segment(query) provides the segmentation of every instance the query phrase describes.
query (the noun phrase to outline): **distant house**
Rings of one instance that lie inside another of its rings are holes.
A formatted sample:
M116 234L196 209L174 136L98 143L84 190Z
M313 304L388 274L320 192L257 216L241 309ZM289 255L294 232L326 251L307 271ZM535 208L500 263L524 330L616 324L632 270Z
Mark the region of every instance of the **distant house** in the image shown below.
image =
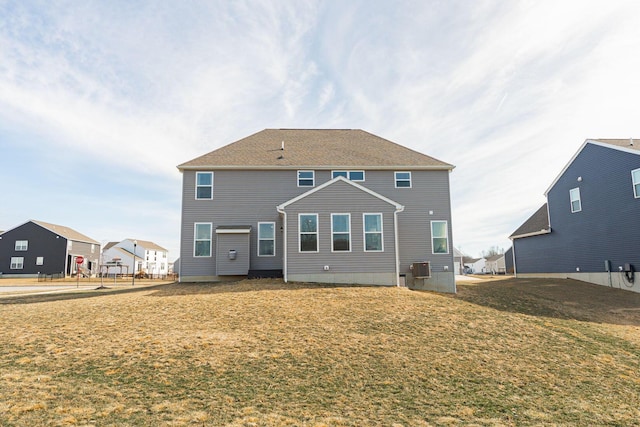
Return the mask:
M109 269L108 273L120 272L128 274L135 272L138 273L143 273L152 277L164 277L169 273L168 250L153 242L149 241L132 239L126 239L120 242L110 242L106 244L103 250L103 258L104 272L107 273L107 268ZM134 264L134 246L135 248L135 267Z
M343 129L266 129L178 166L183 175L180 269L180 281L215 281L230 276L283 276L285 281L387 285L407 285L415 288L455 292L449 176L454 166L361 130Z
M640 146L637 142L627 139L591 139L585 141L545 192L547 202L511 234L515 274L519 277L568 277L588 282L640 292L640 284L634 270L640 267Z
M459 275L464 274L464 255L461 251L454 247L454 270L456 275Z
M509 274L514 274L513 252L514 251L512 247L506 251L504 255L505 261L505 265L506 273Z
M36 277L40 274L67 276L75 274L80 267L82 274L94 274L98 272L100 253L100 243L68 227L34 220L33 219L0 234L0 271L3 277ZM82 258L81 264L76 262Z
M485 267L486 265L486 259L482 257L481 258L463 257L464 265L464 269L466 273L475 274L484 274L486 271Z
M485 269L487 273L496 274L506 274L505 255L503 254L497 254L487 257L486 258L485 265Z

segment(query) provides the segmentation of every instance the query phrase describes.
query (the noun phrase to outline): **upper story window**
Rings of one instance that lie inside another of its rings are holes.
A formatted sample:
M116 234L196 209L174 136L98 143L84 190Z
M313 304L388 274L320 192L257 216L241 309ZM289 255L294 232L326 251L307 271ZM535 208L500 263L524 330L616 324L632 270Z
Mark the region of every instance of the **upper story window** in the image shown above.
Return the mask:
M359 171L332 171L332 179L338 177L338 176L342 176L352 181L358 181L362 182L365 181L365 172L361 170Z
M581 204L580 189L578 188L574 188L570 190L570 194L571 212L573 213L580 212L581 210Z
M636 198L640 198L640 169L636 169L631 172L632 176L632 180L634 193L634 197Z
M275 256L275 222L258 222L258 256Z
M412 188L411 172L395 172L395 188Z
M28 249L28 240L17 240L15 243L15 251L27 251Z
M365 252L383 252L383 229L382 214L378 213L374 214L370 214L364 213L363 218Z
M445 254L449 253L448 242L448 232L447 221L431 221L432 247L433 254Z
M212 229L212 223L195 223L194 232L194 257L211 257Z
M351 238L350 221L350 214L331 214L332 224L332 251L336 252L337 251L349 252L351 249L350 242Z
M300 252L318 252L318 214L299 214L299 248Z
M213 172L196 172L196 193L195 198L198 200L205 199L203 200L208 200L212 199L213 195Z
M309 171L307 171L301 170L297 172L297 177L298 187L313 187L315 184L315 174L313 170Z

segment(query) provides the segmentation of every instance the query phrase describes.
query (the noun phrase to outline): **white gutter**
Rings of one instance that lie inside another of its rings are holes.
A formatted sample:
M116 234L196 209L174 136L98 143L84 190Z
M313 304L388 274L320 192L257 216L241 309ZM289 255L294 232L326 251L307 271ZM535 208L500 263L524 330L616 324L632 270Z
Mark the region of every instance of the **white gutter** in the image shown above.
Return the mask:
M396 209L394 213L394 226L395 252L396 274L396 286L400 287L400 269L399 250L398 227L398 223L397 214L404 211L404 206L396 205Z
M288 258L287 251L287 216L285 211L283 207L280 205L276 207L277 212L283 215L283 277L285 284L288 281L287 276L287 256Z

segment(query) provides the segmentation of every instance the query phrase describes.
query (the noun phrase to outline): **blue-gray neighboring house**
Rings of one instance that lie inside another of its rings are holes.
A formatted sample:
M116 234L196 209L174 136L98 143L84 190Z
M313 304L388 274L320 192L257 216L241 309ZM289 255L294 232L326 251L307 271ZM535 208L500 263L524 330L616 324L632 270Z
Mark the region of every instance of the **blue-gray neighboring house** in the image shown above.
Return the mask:
M91 275L99 272L99 266L101 247L99 242L69 227L35 220L30 220L0 234L0 276L7 278L22 278L37 277L41 275L55 275L61 277L74 275L79 267L83 274Z
M362 130L344 129L266 129L178 166L183 176L181 240L179 275L182 282L228 280L233 276L261 277L280 276L286 281L383 285L405 285L420 289L455 292L449 175L454 166Z
M510 236L513 243L512 254L515 272L518 277L552 277L571 278L607 286L640 292L639 275L635 272L640 266L640 142L632 139L588 139L581 147L560 173L545 193L547 202L541 207Z

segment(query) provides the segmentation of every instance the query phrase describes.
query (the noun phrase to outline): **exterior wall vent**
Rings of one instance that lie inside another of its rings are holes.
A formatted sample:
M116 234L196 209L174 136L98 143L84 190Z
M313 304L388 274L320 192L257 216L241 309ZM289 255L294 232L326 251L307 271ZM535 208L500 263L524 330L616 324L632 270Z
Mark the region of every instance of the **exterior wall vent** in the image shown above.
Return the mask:
M430 262L424 261L426 262L414 262L411 267L412 272L414 277L419 279L424 278L430 278L431 276Z

